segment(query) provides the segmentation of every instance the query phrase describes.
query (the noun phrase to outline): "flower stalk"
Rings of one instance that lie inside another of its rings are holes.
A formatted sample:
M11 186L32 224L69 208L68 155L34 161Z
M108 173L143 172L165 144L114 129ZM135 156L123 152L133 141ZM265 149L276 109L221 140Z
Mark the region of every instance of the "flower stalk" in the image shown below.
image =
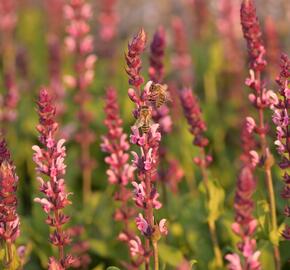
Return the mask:
M45 0L45 7L47 11L48 29L47 37L48 55L48 65L49 85L49 89L51 93L54 98L57 112L59 119L64 113L66 108L64 102L65 94L64 87L62 81L62 75L61 71L62 67L62 60L63 62L61 51L62 53L62 35L64 26L63 23L63 16L64 0Z
M90 27L88 23L92 16L92 10L91 5L84 0L79 0L75 1L71 0L65 7L65 17L68 21L68 25L66 29L68 35L65 41L67 49L71 54L75 56L74 61L74 66L75 76L66 76L66 81L68 85L75 89L75 102L78 108L77 116L80 124L75 138L80 146L80 161L83 183L83 202L85 203L89 198L91 193L92 171L95 165L90 153L90 146L95 140L95 136L90 127L92 119L91 113L86 109L91 96L88 89L94 78L94 65L97 59L93 52L93 38L90 34Z
M279 87L278 92L278 102L272 108L274 113L272 118L274 123L276 127L276 138L275 145L277 146L277 150L281 157L279 164L279 166L284 173L283 177L284 183L284 187L281 195L283 199L289 200L290 196L290 178L287 172L290 166L290 140L289 117L288 113L290 104L290 92L289 88L290 78L290 59L286 54L282 54L281 58L280 67L280 73L276 80ZM290 229L289 225L286 225L286 228L283 230L282 235L286 240L290 240ZM290 216L290 208L288 203L284 210L284 214L288 219Z
M247 43L250 69L250 76L246 81L246 85L250 87L254 92L249 95L249 99L258 112L258 123L254 125L254 131L258 136L260 141L263 164L265 175L266 185L268 193L270 208L271 229L274 234L278 236L278 228L276 214L276 204L272 176L271 168L274 162L273 158L270 152L266 136L268 132L268 126L265 125L264 113L266 109L277 103L277 97L271 90L267 90L261 76L267 64L266 60L264 59L266 51L262 39L262 35L253 0L243 0L241 7L241 21L244 37ZM271 239L273 243L275 264L275 269L280 269L280 264L279 241Z
M134 178L135 167L134 167L128 163L129 157L128 151L130 146L127 140L127 134L124 133L122 125L123 122L120 116L119 107L117 101L117 93L115 89L111 87L109 87L106 92L105 103L106 101L104 112L105 110L106 117L104 123L107 128L107 133L102 139L101 147L102 151L110 154L105 158L105 162L109 165L109 169L107 171L108 179L109 183L116 186L116 190L113 198L120 203L120 207L115 211L114 218L115 220L123 223L123 228L118 237L119 240L127 244L130 251L130 263L122 262L123 266L129 269L138 269L143 264L145 259L144 254L144 247L136 242L136 236L133 231L129 227L129 222L136 213L135 209L129 205L128 201L131 196L131 193L128 187L129 182L131 185ZM131 249L133 245L137 245L135 249Z
M256 189L257 182L254 176L254 171L258 163L257 153L254 150L256 143L253 137L253 118L247 117L243 124L241 133L242 145L243 151L240 158L242 163L242 165L237 182L234 207L236 212L235 221L232 225L232 229L235 234L240 237L241 241L237 245L238 250L240 251L241 255L235 253L226 255L225 259L229 260L228 269L242 269L257 270L261 269L261 264L259 261L259 257L261 252L256 250L256 239L253 237L259 222L254 218L253 213L255 205L252 197Z
M67 269L74 263L74 258L69 254L65 254L64 247L68 245L71 241L70 236L63 227L63 226L69 222L70 218L69 216L63 213L63 211L71 202L68 197L71 193L67 193L64 177L66 169L66 165L64 163L64 159L66 155L66 150L64 145L65 139L56 140L56 133L58 129L58 125L55 121L56 113L56 109L51 97L46 89L41 89L39 94L38 103L39 124L36 126L39 133L39 139L41 146L35 145L32 148L34 151L33 159L36 164L36 170L40 176L37 179L40 184L40 190L45 196L41 198L35 198L34 201L41 204L44 211L47 215L46 223L52 228L52 232L50 235L50 241L52 245L58 248L58 258L52 257L49 258L48 270L61 269Z
M2 40L1 44L3 57L3 77L4 87L6 88L6 92L0 99L1 106L0 115L2 133L6 131L7 125L9 122L13 122L17 117L17 107L19 100L19 89L16 80L16 64L15 66L16 57L14 35L18 17L17 16L17 1L13 0L2 0L0 3L0 20L1 40Z
M12 247L20 234L20 221L19 217L17 213L17 201L16 193L18 181L18 178L15 171L15 167L13 164L5 139L1 137L0 142L0 238L3 242L5 247L5 259L3 262L4 266L8 269L12 262L15 261L15 255L12 250Z
M132 183L134 187L134 200L137 207L143 210L143 213L139 213L136 219L136 223L137 227L145 239L145 252L146 256L145 265L146 270L150 268L150 259L153 250L154 269L159 269L158 250L158 242L162 235L166 235L168 231L166 227L166 221L164 218L157 224L154 215L154 209L160 209L163 205L158 201L159 194L154 184L157 176L157 170L159 147L161 139L161 134L159 131L159 124L155 124L152 119L152 103L157 100L150 99L152 92L152 86L153 82L149 81L142 91L141 86L144 80L140 73L142 66L141 55L145 48L146 42L146 34L142 28L128 45L128 53L126 54L127 72L129 76L129 84L135 88L129 88L128 93L130 99L135 104L135 108L133 114L136 119L135 124L131 127L132 132L130 136L130 142L139 147L139 154L132 152L133 158L133 164L136 169L139 182L135 181Z

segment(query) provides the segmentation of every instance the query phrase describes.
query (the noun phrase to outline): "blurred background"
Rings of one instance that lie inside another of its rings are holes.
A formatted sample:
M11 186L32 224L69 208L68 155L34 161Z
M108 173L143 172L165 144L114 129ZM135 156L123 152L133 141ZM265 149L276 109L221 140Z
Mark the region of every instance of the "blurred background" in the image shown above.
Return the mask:
M97 138L90 148L97 165L93 172L92 193L86 206L82 202L82 182L79 161L79 148L72 138L76 127L76 106L73 101L74 91L66 87L64 76L73 72L72 58L64 46L65 30L67 23L62 14L64 0L1 0L1 5L12 3L9 9L1 8L0 23L1 99L2 105L9 89L13 88L19 97L8 118L3 123L19 178L19 210L21 217L21 237L18 243L26 246L27 261L24 270L46 269L48 254L53 254L48 239L48 227L44 222L45 216L39 205L32 201L39 194L37 184L31 148L37 141L38 136L35 127L38 122L35 103L40 86L50 86L54 72L59 73L63 94L59 109L63 111L60 118L61 132L67 139L67 170L66 179L69 190L73 192L72 200L73 204L67 212L73 217L71 223L81 232L76 241L82 241L88 256L84 257L84 264L77 269L104 269L111 265L119 266L119 261L128 256L123 244L115 240L121 227L112 217L116 203L112 198L114 187L108 183L106 173L107 166L104 162L105 154L100 151L100 137L106 133L103 110L105 89L112 84L117 90L125 130L129 135L130 127L134 122L132 115L133 105L127 96L128 80L125 70L124 53L127 49L127 43L142 26L148 34L148 45L144 54L142 73L148 79L149 47L154 33L160 25L166 29L165 77L164 81L178 89L184 84L180 79L180 71L175 61L176 55L181 52L189 56L189 61L186 67L187 83L199 98L203 112L203 116L208 125L209 151L213 156L210 177L216 181L216 202L217 228L223 255L233 251L238 240L231 230L231 224L234 219L233 203L236 179L239 170L240 140L240 127L245 115L254 114L247 98L249 91L243 84L248 74L246 45L241 32L239 11L240 0L90 0L93 7L93 17L90 23L94 42L94 52L98 58L95 68L95 78L88 90L93 94L87 108L94 115L91 127ZM167 184L161 193L165 206L156 214L169 220L169 236L159 244L161 261L168 269L175 269L185 260L197 260L196 269L214 269L213 253L206 223L207 212L200 198L202 191L199 172L192 161L197 151L192 144L192 139L177 98L173 96L173 101L170 105L174 131L163 137L170 161L176 161L184 176L176 182ZM279 58L281 52L290 53L290 0L256 0L256 4L266 45L268 66L265 78L269 88L276 89L275 78L279 72ZM261 225L258 231L258 249L262 251L261 260L264 269L274 269L272 251L265 222L268 209L264 182L259 181L256 195L256 214ZM285 202L278 197L282 186L280 168L274 167L274 181L278 202L279 224L284 223L283 210ZM290 244L281 240L281 253L284 270L290 269ZM112 26L102 16L109 6ZM270 135L273 139L276 133L272 127ZM272 139L270 144L276 154Z

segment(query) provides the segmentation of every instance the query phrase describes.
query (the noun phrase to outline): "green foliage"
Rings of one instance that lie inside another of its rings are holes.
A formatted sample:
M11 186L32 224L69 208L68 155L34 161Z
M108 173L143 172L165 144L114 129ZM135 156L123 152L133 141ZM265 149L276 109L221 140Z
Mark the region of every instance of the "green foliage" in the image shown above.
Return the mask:
M225 194L224 190L219 183L215 180L213 181L208 181L209 200L208 201L208 221L211 222L215 222L219 218L223 211L223 209Z
M161 260L168 265L176 267L177 266L183 261L183 256L180 250L177 249L171 246L167 245L163 243L158 244L158 248Z

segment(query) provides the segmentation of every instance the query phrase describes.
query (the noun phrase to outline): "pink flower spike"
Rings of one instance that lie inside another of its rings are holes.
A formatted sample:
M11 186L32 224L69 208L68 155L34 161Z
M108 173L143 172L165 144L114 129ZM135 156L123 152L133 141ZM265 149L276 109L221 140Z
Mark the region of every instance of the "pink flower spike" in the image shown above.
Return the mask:
M46 89L41 89L39 94L38 103L39 125L38 123L37 129L40 135L39 139L41 146L33 146L34 153L33 160L35 161L38 174L42 174L47 176L48 180L45 182L43 177L38 177L37 180L40 184L39 190L43 193L44 197L34 199L35 203L40 203L44 211L47 215L46 223L52 227L53 231L50 235L51 243L59 248L59 259L51 258L49 264L48 269L54 269L58 265L64 270L70 267L73 262L73 258L69 255L65 255L63 251L64 246L68 244L70 240L62 226L69 221L69 217L63 214L63 209L71 203L68 198L71 193L66 192L65 183L63 177L65 173L65 168L64 159L66 155L64 143L65 141L63 138L56 142L56 135L58 124L55 122L56 110L51 97ZM70 261L66 258L71 258Z

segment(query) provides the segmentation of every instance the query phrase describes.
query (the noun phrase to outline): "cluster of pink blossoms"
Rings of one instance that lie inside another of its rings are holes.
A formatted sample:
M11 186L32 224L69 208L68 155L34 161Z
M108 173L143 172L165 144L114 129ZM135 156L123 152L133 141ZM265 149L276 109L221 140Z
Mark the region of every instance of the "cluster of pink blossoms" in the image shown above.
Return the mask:
M102 137L102 142L101 147L102 151L106 152L110 154L110 156L106 157L105 161L111 168L107 170L108 180L111 184L119 184L125 186L132 181L134 175L133 173L135 169L130 165L128 163L129 156L126 152L129 148L129 144L127 141L127 135L123 131L122 125L122 121L119 115L119 109L117 101L117 95L116 90L112 88L108 88L106 94L106 104L105 108L106 118L104 122L108 130L107 135Z
M163 83L164 75L164 58L166 42L166 35L165 31L163 27L159 27L155 33L152 41L150 47L150 66L148 71L150 79L154 83ZM177 192L178 188L178 184L181 180L184 174L182 169L177 160L173 159L169 159L167 153L166 149L161 144L159 151L159 165L158 177L161 182L168 185L173 192ZM153 108L152 117L156 123L158 123L161 134L169 134L172 130L172 120L170 114L170 110L166 103L159 107L155 106ZM168 96L169 98L169 91Z
M265 68L267 63L265 59L264 59L266 51L263 42L259 22L257 17L256 10L253 0L243 0L241 7L241 21L244 37L247 42L248 52L250 60L250 68L257 71L261 71Z
M129 156L127 152L130 146L127 140L127 136L123 131L117 100L117 94L114 88L108 87L106 94L106 101L105 110L106 118L104 122L108 130L107 135L102 137L101 150L111 155L105 158L105 162L111 167L107 170L108 180L111 184L115 184L117 189L114 196L115 200L120 201L120 206L116 211L114 215L115 220L123 222L123 229L118 237L119 240L127 244L129 248L131 257L130 263L126 262L122 262L123 266L129 269L137 269L144 262L145 252L140 239L129 227L129 221L136 213L135 209L128 204L128 201L131 196L131 191L127 188L128 183L131 183L134 178L134 172L136 168L128 163Z
M126 58L127 68L126 66L126 71L129 77L129 84L133 86L138 89L139 89L142 84L144 83L144 79L141 75L140 73L142 66L142 62L140 56L143 51L144 51L146 43L146 39L147 39L145 31L141 29L128 45L128 52L125 57Z
M166 220L162 219L158 224L154 218L154 209L158 209L162 206L158 199L159 195L154 185L154 180L156 179L159 150L159 145L161 138L161 134L158 130L160 124L155 124L151 118L153 109L152 105L149 101L150 92L152 81L148 82L142 91L141 86L144 80L140 73L142 65L141 59L141 55L145 48L146 42L146 34L142 28L128 45L128 53L126 54L127 68L127 72L129 76L129 83L135 88L129 88L128 93L129 97L135 104L134 116L137 120L135 125L131 127L132 132L130 136L130 142L138 146L141 153L132 152L133 156L133 165L137 168L137 172L139 183L133 181L134 189L134 200L137 206L144 210L144 214L140 213L136 218L137 227L145 238L145 242L143 247L140 239L136 238L134 242L130 242L134 245L134 254L142 254L145 258L145 268L149 269L150 256L152 255L150 245L151 241L154 251L154 258L155 264L158 264L158 253L157 242L162 235L167 235Z
M66 76L66 83L70 86L75 89L75 102L78 108L77 113L79 125L75 140L80 144L80 165L82 169L83 187L83 200L85 201L91 191L91 185L92 171L95 165L95 161L91 158L90 149L90 145L95 141L95 134L91 131L90 126L92 120L92 116L87 107L88 102L92 99L88 89L94 78L94 65L97 59L97 58L93 53L93 37L90 33L90 25L88 23L92 16L92 10L91 5L84 0L71 0L64 8L65 17L67 20L68 24L66 28L67 35L65 42L68 50L74 57L74 76Z
M183 108L184 114L190 127L190 132L194 137L193 144L201 149L203 149L208 145L209 141L204 134L207 129L206 124L202 118L202 114L197 97L193 95L191 88L185 88L180 91L180 98L181 104ZM194 162L199 166L204 167L208 167L212 160L212 157L209 155L202 157L198 157L194 158Z
M184 24L181 18L175 16L172 20L172 25L174 36L174 42L175 54L173 58L173 63L174 69L179 76L180 84L184 87L191 87L191 86L193 82L193 75L191 55L190 55L187 42L188 42Z
M45 7L47 11L48 25L47 43L48 49L48 70L50 83L49 88L55 100L57 111L58 116L61 116L65 111L65 105L63 101L65 96L65 92L62 81L62 76L61 72L62 66L62 42L61 38L64 25L63 24L63 16L64 0L45 0Z
M148 71L150 79L154 83L159 83L159 84L163 83L164 75L164 56L165 52L166 40L165 31L163 27L159 27L155 33L152 41L150 47L150 66ZM171 118L169 114L169 110L168 105L164 104L158 108L155 105L153 112L153 118L156 123L159 123L161 133L170 133L172 129L172 122Z
M84 233L85 228L80 225L76 225L68 229L68 232L72 239L71 246L71 253L75 256L77 257L72 264L71 268L84 269L88 269L89 266L91 262L91 258L89 254L89 252L90 246L88 241L87 240L83 240L81 237Z
M90 117L83 110L83 103L89 99L90 95L86 90L91 83L94 77L94 72L93 68L97 58L92 52L93 50L93 37L89 34L90 30L90 27L87 21L92 17L92 10L90 4L86 3L85 0L71 0L69 4L65 5L64 10L64 14L69 23L66 29L68 35L65 40L68 51L75 55L75 76L66 76L66 81L71 88L76 88L78 92L75 97L77 103L81 106L79 114L79 117L86 122L87 122Z
M19 224L19 217L17 213L17 200L16 193L18 178L15 172L15 167L11 160L10 153L7 147L5 140L1 138L0 143L0 238L8 244L14 243L20 233ZM12 254L8 254L10 260Z
M156 177L159 151L159 146L161 139L161 134L158 130L160 124L152 124L148 133L140 133L139 128L135 126L131 127L132 133L130 136L130 142L140 147L141 153L139 154L132 151L133 159L133 163L137 170L140 183L134 182L132 183L134 187L134 200L137 206L145 210L145 211L151 208L155 209L159 209L163 206L158 200L159 194L153 184L153 182ZM157 228L160 233L166 235L167 233L167 229L165 225L166 220L162 219L157 227L155 225L154 216L144 218L140 212L136 219L136 223L138 228L144 236L150 239ZM144 102L146 105L146 93L148 93L152 83L151 81L146 84L144 91L142 93L142 101L138 98L137 94L133 89L129 89L129 96L132 101L136 101L137 108L142 109L137 104ZM147 192L149 188L150 192Z
M18 86L16 80L16 71L15 60L16 56L13 37L17 21L17 1L13 0L2 0L0 3L0 34L2 42L2 46L3 62L3 81L6 92L3 96L0 96L0 104L1 108L0 113L0 119L3 124L7 122L14 121L17 116L17 107L19 100L19 91Z
M63 177L65 174L66 166L64 163L64 159L66 155L66 150L64 144L65 140L61 139L57 141L56 136L58 125L55 121L56 110L49 95L47 90L41 89L39 95L38 104L39 124L37 125L37 129L40 135L39 140L43 147L34 144L33 148L34 152L33 159L37 166L36 169L38 173L43 175L43 177L39 176L37 179L40 184L40 191L44 194L44 198L35 198L35 202L41 203L43 209L47 215L46 223L54 229L50 236L50 241L54 246L58 247L59 253L59 257L58 259L51 257L49 261L49 270L61 270L69 268L74 261L73 257L69 254L65 255L64 247L70 243L70 236L62 227L69 221L70 217L63 213L63 209L72 203L67 197L71 194L66 191L65 181ZM49 179L46 182L45 178Z
M247 129L249 133L256 133L259 140L259 144L261 151L261 158L253 148L249 153L251 158L252 166L258 165L263 165L270 209L271 231L278 234L278 227L276 215L276 206L274 188L273 184L271 168L273 164L273 160L266 137L269 129L268 124L265 120L264 114L267 109L273 107L278 103L278 99L276 95L273 91L266 88L266 85L262 79L262 76L267 64L265 57L266 52L262 38L262 33L257 16L255 5L253 0L243 0L241 6L240 17L244 37L247 43L250 69L250 75L245 84L252 89L252 93L249 94L249 99L252 104L258 111L257 124L253 117L246 117L247 125ZM276 269L280 269L280 257L278 244L279 238L273 245L275 264ZM259 269L260 265L258 262L258 258L256 258L257 264L256 266L251 265L252 269ZM252 252L256 246L253 245Z
M253 136L253 131L247 118L243 124L241 135L243 152L241 156L242 167L239 174L236 189L234 208L236 212L235 221L232 225L232 231L242 239L237 245L238 248L241 253L241 257L238 253L229 254L225 257L229 262L228 269L233 270L243 269L256 270L262 269L259 261L260 251L256 251L256 242L254 235L258 224L257 220L253 217L254 205L253 194L256 188L256 180L254 177L254 170L258 162L254 157L252 150L256 145Z
M113 40L117 34L117 25L119 21L119 18L117 12L115 11L115 7L117 3L117 0L102 0L101 3L101 13L99 14L98 21L100 29L99 31L101 39L104 42L109 42Z
M141 181L140 183L134 182L132 183L134 187L134 197L133 199L138 207L146 209L150 206L156 209L160 209L162 205L158 200L159 194L155 188L151 186L152 185L152 181L156 178L158 161L159 150L159 146L161 139L161 134L158 130L160 124L152 124L148 133L143 133L141 134L138 127L134 126L131 127L132 133L130 136L130 142L140 147L142 153L138 154L132 150L133 159L133 163L136 168L138 172L138 176ZM138 214L140 215L136 219L136 221L138 228L142 233L148 237L152 235L154 229L150 223L144 219L142 214ZM163 225L165 224L165 220L163 220L159 223L161 232L167 234L167 229ZM148 188L148 184L144 180L148 175L150 177L150 191L149 198L146 190ZM146 84L142 97L144 99L146 91L148 94L152 81ZM132 100L138 100L137 94L133 95L132 90L134 89L129 89L129 95ZM137 104L142 102L140 99Z
M287 55L283 54L281 57L281 70L279 75L276 80L279 87L278 91L279 93L279 98L277 104L272 108L274 112L273 117L273 121L276 126L276 135L277 139L275 143L278 152L281 156L281 160L279 164L280 168L285 171L283 176L284 180L284 188L281 194L284 199L289 200L290 198L290 177L287 171L290 166L290 141L289 118L290 96L290 91L289 87L290 79L290 60ZM290 226L286 224L286 227L283 232L283 237L288 240L290 240ZM284 210L285 217L290 217L290 207L288 204Z

